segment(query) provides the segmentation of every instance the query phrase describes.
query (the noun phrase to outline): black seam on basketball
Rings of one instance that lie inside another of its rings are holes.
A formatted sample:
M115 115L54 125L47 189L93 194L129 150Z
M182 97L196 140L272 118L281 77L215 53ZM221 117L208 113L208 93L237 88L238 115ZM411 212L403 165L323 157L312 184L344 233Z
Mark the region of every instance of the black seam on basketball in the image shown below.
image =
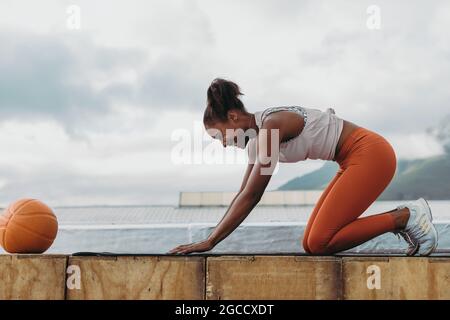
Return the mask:
M56 221L58 220L54 214L48 214L51 212L29 212L31 213L23 214L18 214L15 216L33 216L31 217L44 216L50 218Z
M43 238L46 240L53 242L55 239L48 238L48 237L34 230L30 229L15 221L14 223L21 228L29 232L34 233Z
M35 199L30 199L26 201L17 208L13 211L16 212L17 212L21 209L28 203L37 200Z

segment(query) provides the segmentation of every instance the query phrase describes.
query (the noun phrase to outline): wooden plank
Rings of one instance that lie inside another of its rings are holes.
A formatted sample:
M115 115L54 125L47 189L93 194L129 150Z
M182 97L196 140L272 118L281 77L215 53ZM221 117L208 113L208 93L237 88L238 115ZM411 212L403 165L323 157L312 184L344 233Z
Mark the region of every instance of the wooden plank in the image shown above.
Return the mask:
M330 257L270 256L223 256L207 258L206 299L212 300L221 299L226 300L233 299L246 300L253 299L258 300L263 299L284 300L319 299L341 299L341 263L338 258Z
M79 267L81 283L80 289L74 288L67 290L67 299L145 299L191 299L195 300L204 299L205 257L193 257L143 256L120 256L118 257L69 257L69 266Z
M66 267L67 257L59 255L0 255L0 300L64 300Z
M412 299L450 299L450 258L391 257L389 258L343 258L343 287L344 299L393 299L397 300ZM378 276L378 287L376 282Z
M382 257L370 258L353 257L351 258L343 258L342 262L343 282L343 298L351 300L370 299L374 300L381 299L390 299L392 296L391 292L392 284L391 270L389 266L389 258Z

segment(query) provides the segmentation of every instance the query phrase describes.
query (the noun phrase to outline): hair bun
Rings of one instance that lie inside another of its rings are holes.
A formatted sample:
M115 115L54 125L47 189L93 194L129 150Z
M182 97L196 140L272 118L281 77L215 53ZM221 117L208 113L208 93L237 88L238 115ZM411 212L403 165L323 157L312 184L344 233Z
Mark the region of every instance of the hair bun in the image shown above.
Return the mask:
M234 109L245 111L245 109L242 103L239 98L240 95L243 95L240 90L239 86L235 83L231 81L225 79L219 78L215 78L211 83L207 91L207 110L205 110L204 121L211 122L216 119L223 120L227 120L227 111Z

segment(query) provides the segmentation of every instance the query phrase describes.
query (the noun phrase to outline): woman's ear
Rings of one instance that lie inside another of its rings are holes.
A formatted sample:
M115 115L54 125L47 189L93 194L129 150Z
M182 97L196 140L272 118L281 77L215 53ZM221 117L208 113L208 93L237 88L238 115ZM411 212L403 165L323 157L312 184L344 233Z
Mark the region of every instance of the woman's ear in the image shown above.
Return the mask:
M236 112L237 111L232 110L228 111L228 119L235 122L238 120L238 113Z

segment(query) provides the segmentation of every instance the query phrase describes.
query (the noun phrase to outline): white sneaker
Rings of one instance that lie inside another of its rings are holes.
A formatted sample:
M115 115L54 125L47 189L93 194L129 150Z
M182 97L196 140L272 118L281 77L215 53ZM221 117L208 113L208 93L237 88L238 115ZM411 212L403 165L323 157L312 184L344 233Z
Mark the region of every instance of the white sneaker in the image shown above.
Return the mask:
M392 232L400 239L400 235L408 244L408 247L406 251L406 255L408 256L412 256L416 254L419 249L419 242L416 240L411 239L408 233L403 230L399 230L401 231L396 231Z
M431 209L427 201L423 198L419 198L419 199L396 207L399 209L407 207L409 209L410 215L409 219L403 232L411 239L410 248L408 248L408 252L412 252L411 246L417 243L419 247L417 251L420 256L426 256L432 253L436 248L438 244L438 234L432 222L432 216Z

